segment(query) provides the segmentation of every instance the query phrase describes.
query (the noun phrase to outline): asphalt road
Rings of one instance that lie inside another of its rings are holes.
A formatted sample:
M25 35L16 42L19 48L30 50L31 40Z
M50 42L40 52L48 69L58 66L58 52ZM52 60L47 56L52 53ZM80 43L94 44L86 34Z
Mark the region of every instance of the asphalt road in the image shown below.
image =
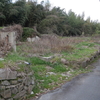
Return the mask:
M61 87L48 93L41 96L38 100L100 100L100 58L98 61L93 64L94 68L95 67L93 70L94 71L86 74L82 74L73 79L71 80L73 81L68 82Z

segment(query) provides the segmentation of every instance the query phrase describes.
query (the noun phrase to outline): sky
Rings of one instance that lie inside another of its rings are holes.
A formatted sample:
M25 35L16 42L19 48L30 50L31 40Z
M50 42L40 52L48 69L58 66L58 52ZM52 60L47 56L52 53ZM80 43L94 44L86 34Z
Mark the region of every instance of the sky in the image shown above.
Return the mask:
M91 20L98 20L100 23L100 1L98 0L49 0L52 6L57 6L58 8L58 6L62 8L66 8L65 9L67 13L71 8L72 10L72 11L79 15L80 14L81 16L84 11L85 15L85 19L89 17L90 15ZM42 0L38 0L39 2Z
M98 0L49 0L51 5L52 5L53 8L53 6L60 7L63 9L64 7L66 12L68 12L70 9L78 15L80 14L81 16L84 11L85 15L85 19L87 19L89 16L91 19L92 20L96 20L94 21L98 20L100 23L100 1ZM45 1L47 0L37 0L38 2Z

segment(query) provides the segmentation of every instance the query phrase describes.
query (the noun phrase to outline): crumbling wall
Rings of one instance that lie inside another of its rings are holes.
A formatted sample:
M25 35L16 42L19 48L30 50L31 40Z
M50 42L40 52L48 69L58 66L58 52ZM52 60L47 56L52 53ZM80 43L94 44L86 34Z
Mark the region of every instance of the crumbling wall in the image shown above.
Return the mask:
M30 70L25 70L25 72L21 72L19 71L13 70L10 68L3 68L5 69L0 69L0 100L26 100L26 97L33 92L32 91L32 90L34 86L34 81L33 72Z
M4 44L10 44L8 45L12 47L15 52L16 50L16 41L20 41L22 37L23 30L22 26L18 24L15 24L7 27L3 27L5 28L0 29L0 43ZM0 46L0 49L2 47L6 49L6 47L4 46ZM0 52L2 51L1 49ZM7 41L6 42L6 40L7 40ZM2 42L3 40L3 43ZM4 51L4 50L3 49L3 51ZM4 54L5 54L5 53L4 52ZM0 56L1 56L1 55L0 54Z
M15 52L16 50L16 39L15 32L0 32L0 56L2 56L6 54L12 47Z
M8 41L8 37L4 37L2 40L0 37L0 57L1 57L7 54L7 53L11 48L11 46L9 42Z

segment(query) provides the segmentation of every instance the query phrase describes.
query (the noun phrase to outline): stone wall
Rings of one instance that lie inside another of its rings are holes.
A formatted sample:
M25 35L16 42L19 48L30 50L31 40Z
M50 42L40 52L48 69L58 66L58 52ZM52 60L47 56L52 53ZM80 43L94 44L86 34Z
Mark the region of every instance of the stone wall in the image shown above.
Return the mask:
M34 81L33 72L30 70L29 69L24 71L25 72L14 70L16 69L10 68L3 68L5 69L0 69L0 100L25 100L27 96L31 94L32 92L32 90L34 86Z
M78 61L73 61L69 63L70 65L76 67L74 66L79 67L80 67L80 66L84 68L89 66L94 60L100 57L100 49L99 47L98 51L97 51L89 57L88 57L81 61L82 60Z
M7 45L9 42L14 51L16 51L16 37L15 33L17 33L13 31L11 32L4 32L0 31L0 41L5 41Z

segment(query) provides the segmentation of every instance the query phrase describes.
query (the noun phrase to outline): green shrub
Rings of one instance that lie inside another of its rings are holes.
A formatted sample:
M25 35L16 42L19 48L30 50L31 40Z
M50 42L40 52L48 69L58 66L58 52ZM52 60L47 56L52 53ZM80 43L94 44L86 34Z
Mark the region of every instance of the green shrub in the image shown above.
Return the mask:
M22 40L24 41L28 38L26 37L31 37L36 35L37 34L33 28L25 27L23 29Z

